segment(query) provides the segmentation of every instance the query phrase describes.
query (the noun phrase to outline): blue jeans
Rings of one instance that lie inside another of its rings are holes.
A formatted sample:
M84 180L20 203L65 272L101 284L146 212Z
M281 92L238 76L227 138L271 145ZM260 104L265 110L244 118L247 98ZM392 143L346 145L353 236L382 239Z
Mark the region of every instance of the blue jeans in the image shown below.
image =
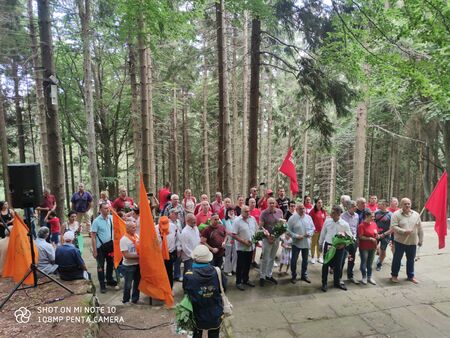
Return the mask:
M292 253L291 260L290 264L291 268L292 279L295 279L297 276L297 265L298 257L301 251L302 258L301 271L301 276L302 278L307 277L307 269L308 261L309 249L307 248L299 248L294 245L292 245Z
M366 277L370 279L372 275L372 267L375 255L376 250L374 249L370 250L360 249L360 260L361 258L360 266L360 270L363 278L367 278Z
M188 271L192 270L193 259L189 259L184 261L183 260L184 268L184 274Z
M174 259L173 266L174 270L173 274L173 278L174 280L178 280L181 276L181 257L177 257L175 261Z
M139 299L140 293L138 288L140 279L140 272L139 265L121 265L121 272L124 276L124 281L123 298L122 302L125 303L130 301L130 294L132 290L131 300L135 304Z
M59 244L60 233L59 232L57 233L52 233L51 236L51 242L57 244L55 245Z
M407 278L414 278L414 260L415 260L417 245L407 245L394 241L395 250L392 263L391 274L393 277L397 277L400 269L402 259L404 254L406 254L406 260L407 258L406 266Z

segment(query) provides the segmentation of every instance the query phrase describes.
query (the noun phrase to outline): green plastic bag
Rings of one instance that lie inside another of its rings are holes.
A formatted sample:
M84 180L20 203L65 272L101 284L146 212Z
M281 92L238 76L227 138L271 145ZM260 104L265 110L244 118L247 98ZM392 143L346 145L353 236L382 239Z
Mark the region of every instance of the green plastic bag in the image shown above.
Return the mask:
M186 294L181 301L175 306L176 322L177 330L193 331L195 328L195 322L193 313L193 309L191 301Z
M80 251L81 255L83 254L84 246L83 236L81 234L77 236L78 247Z

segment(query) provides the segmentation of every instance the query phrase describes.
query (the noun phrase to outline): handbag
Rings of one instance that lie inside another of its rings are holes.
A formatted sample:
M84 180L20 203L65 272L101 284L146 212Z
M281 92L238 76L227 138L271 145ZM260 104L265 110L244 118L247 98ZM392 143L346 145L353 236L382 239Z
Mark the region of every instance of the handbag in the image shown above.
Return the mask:
M232 314L233 305L230 302L225 294L223 287L222 280L221 272L220 268L216 267L215 267L218 277L223 306L223 312L225 316L231 316Z
M109 242L103 243L102 241L98 235L98 232L96 235L98 240L100 241L101 245L99 249L101 250L104 255L105 256L107 256L114 252L114 247L113 240L107 241ZM112 235L112 223L110 219L111 233L111 238L113 238Z

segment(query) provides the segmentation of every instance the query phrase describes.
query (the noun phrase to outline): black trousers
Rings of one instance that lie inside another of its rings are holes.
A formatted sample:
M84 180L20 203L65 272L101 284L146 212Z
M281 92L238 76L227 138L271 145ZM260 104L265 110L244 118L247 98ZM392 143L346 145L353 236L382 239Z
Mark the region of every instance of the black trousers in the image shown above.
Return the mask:
M213 258L212 265L216 267L222 268L223 262L223 257L224 259L223 255L219 256L214 255Z
M218 329L211 329L207 331L208 333L208 338L219 338L220 328L216 328ZM193 338L201 338L204 330L194 329L193 334Z
M307 277L307 271L308 259L309 249L307 248L302 248L304 249L299 248L294 245L292 247L292 253L290 265L291 269L292 279L296 279L297 275L297 263L300 252L302 256L301 273L301 277L303 278Z
M174 272L174 262L176 261L177 257L177 252L176 250L170 253L169 254L169 260L164 260L164 263L169 280L171 288L173 288Z
M102 250L99 247L97 250L97 261L98 277L101 289L105 287L105 261L106 263L106 279L108 283L114 283L113 275L114 263L113 256L109 255L105 255Z
M342 275L342 262L344 255L345 251L345 247L341 249L337 249L335 254L332 260L327 264L323 264L322 269L322 285L326 285L327 284L329 269L330 266L333 267L334 272L333 273L333 282L334 286L339 286L340 283L340 279ZM331 245L332 244L326 243L325 242L324 254L324 258L328 249Z
M251 266L252 260L253 251L237 251L237 256L236 277L236 284L240 284L245 283L249 281L249 271Z
M345 263L346 257L348 262L347 265L347 278L349 279L354 277L353 271L355 263L356 252L357 248L356 243L346 246L344 256L342 260L342 264L341 275L342 278L342 273Z

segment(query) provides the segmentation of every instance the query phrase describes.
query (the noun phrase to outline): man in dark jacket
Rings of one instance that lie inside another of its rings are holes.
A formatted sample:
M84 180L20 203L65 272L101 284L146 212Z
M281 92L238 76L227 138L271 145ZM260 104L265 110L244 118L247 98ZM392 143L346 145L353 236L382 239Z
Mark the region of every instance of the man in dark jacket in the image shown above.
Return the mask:
M185 292L189 297L192 303L194 316L196 327L194 330L193 338L201 338L204 330L208 330L208 338L214 338L219 337L220 327L223 315L223 307L219 281L216 269L209 264L214 257L206 245L199 245L192 251L192 257L194 261L192 266L192 270L186 273L183 280L183 288ZM224 274L222 273L223 288L226 289L227 280Z

